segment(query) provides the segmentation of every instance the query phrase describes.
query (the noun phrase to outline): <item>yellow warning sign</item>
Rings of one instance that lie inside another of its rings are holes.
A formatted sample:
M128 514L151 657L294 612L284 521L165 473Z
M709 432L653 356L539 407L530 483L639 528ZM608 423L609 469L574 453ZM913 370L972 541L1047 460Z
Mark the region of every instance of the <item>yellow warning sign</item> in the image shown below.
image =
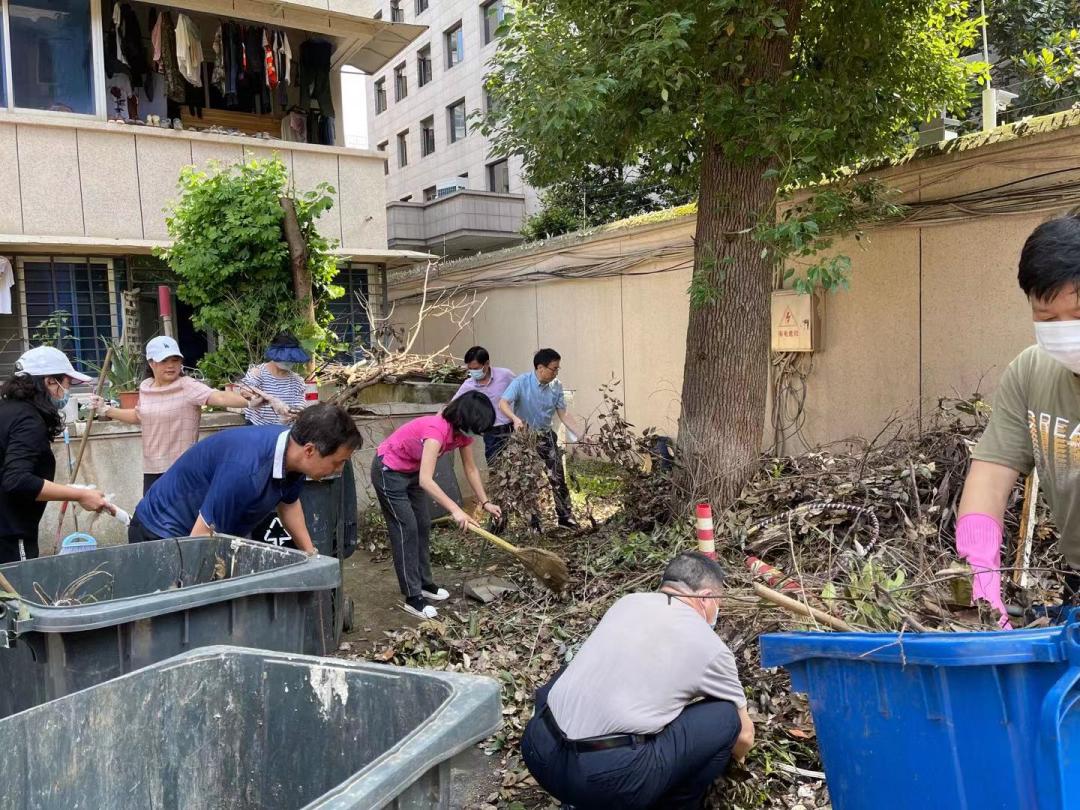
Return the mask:
M781 319L779 326L783 328L797 328L798 325L795 317L790 307L785 307L784 313Z

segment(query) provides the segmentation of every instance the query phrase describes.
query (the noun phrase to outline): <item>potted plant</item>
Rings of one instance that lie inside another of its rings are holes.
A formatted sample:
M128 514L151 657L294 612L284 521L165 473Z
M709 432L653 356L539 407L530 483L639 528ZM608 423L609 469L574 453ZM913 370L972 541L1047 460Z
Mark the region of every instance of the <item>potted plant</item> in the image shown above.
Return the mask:
M120 409L134 408L138 402L138 388L142 375L144 363L141 353L132 349L122 341L111 339L103 339L107 350L111 349L111 357L108 369L98 368L98 374L105 374L110 390L110 395L118 399Z

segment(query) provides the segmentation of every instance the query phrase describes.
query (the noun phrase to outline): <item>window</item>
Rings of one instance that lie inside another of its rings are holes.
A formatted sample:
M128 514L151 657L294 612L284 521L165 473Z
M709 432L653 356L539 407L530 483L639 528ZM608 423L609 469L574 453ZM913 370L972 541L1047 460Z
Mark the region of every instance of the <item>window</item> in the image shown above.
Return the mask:
M383 141L377 145L377 150L384 153L388 150L388 141ZM384 175L389 175L389 162L388 158L383 158L384 171Z
M394 68L395 101L400 101L408 95L406 68L406 63L402 63Z
M484 40L485 44L490 43L496 38L498 29L504 18L505 13L503 0L490 0L482 6Z
M488 181L489 191L504 194L509 193L509 174L508 161L504 159L488 165Z
M67 259L35 258L21 261L21 271L26 303L24 322L32 346L48 341L69 354L76 369L88 374L96 374L95 368L104 362L105 347L103 339L116 336L114 283L110 262L98 259Z
M485 110L488 114L498 111L498 103L491 91L485 88L484 93Z
M90 0L9 0L6 6L9 31L10 59L0 61L5 66L10 65L12 105L17 108L87 114L95 113ZM7 102L5 90L0 89L0 102ZM6 77L0 73L0 84L6 85Z
M433 76L433 69L431 57L431 47L430 43L417 51L417 67L418 87L422 87L431 81Z
M340 267L333 283L345 289L345 294L341 297L328 302L328 308L333 317L330 329L345 348L336 358L340 362L354 362L364 357L363 348L370 345L370 323L367 311L370 267L348 263Z
M399 167L404 167L408 165L407 140L408 130L398 133L397 138L398 162Z
M420 122L421 128L421 156L425 157L431 154L435 151L435 130L434 115L424 119Z
M386 80L384 76L374 83L375 101L375 113L379 114L386 111L387 107L387 101L386 88L385 84Z
M465 100L463 99L447 107L448 119L449 141L453 143L465 138L467 134Z
M423 190L423 198L424 202L429 202L435 200L437 195L437 190L436 186L429 186Z
M400 0L391 0L390 6L391 16L391 22L404 22L404 13L400 6Z
M462 26L460 21L443 35L445 39L446 62L447 68L451 68L460 63L464 57L464 43Z
M415 0L415 14L419 15L425 11L429 8L429 0Z

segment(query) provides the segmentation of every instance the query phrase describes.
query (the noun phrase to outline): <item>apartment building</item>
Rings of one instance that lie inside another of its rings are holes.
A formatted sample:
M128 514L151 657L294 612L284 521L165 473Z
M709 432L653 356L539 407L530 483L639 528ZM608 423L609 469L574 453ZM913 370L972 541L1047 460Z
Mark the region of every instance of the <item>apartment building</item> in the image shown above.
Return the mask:
M132 325L143 340L157 331L156 286L175 286L175 277L152 253L169 244L165 210L176 196L181 168L279 155L302 190L326 182L335 188L336 202L319 223L323 233L337 242L346 297L335 303L338 332L349 340L361 340L368 321L359 303L388 268L424 259L425 255L387 248L382 158L373 151L346 148L341 123L341 70L350 65L368 74L381 72L424 28L373 19L374 0L174 0L168 4L99 0L1 0L0 5L0 259L0 376L8 376L13 361L54 313L65 313L67 334L62 343L80 369L91 370L104 359L103 338L115 338ZM178 336L188 362L198 361L208 338L193 328L183 305L177 307Z
M523 183L521 158L494 158L490 142L473 124L474 113L487 110L488 101L483 85L488 63L496 49L498 28L509 0L379 0L376 18L427 27L425 31L371 79L367 103L371 125L370 143L385 156L388 240L389 247L419 250L446 256L461 256L521 242L520 230L526 216L538 208L535 191Z

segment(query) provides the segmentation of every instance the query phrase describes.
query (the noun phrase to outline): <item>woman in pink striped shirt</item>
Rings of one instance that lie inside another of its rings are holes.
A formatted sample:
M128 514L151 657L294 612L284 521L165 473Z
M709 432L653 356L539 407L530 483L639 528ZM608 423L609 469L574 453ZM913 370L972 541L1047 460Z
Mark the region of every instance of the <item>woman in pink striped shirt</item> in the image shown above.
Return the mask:
M183 356L176 341L170 337L160 336L152 339L145 348L151 375L140 384L138 405L132 409L115 408L96 397L91 400L91 405L112 419L141 426L143 438L143 494L188 449L198 440L202 406L245 408L258 395L249 389L241 389L242 393L218 391L182 373Z

